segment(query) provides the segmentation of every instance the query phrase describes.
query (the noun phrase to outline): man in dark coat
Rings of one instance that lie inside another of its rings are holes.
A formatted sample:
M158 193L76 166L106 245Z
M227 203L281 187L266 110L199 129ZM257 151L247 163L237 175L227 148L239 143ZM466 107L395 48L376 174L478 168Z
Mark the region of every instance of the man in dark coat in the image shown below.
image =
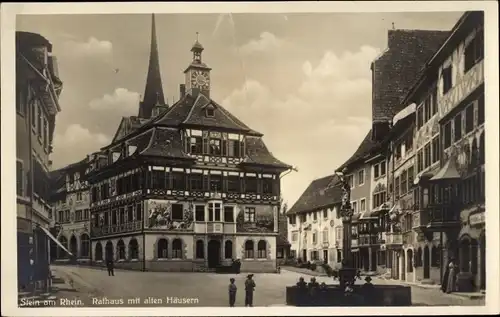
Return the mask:
M106 265L107 265L108 276L114 276L114 264L112 259L110 258L108 258L107 261Z
M253 293L256 286L256 285L253 279L253 274L249 274L247 277L247 279L245 282L245 306L253 307Z

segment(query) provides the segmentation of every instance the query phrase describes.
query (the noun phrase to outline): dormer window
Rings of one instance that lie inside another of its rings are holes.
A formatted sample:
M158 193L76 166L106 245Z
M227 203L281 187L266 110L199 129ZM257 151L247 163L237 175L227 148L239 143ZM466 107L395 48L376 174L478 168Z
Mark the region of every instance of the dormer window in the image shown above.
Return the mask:
M215 109L212 107L207 107L206 110L206 117L214 117L215 113Z

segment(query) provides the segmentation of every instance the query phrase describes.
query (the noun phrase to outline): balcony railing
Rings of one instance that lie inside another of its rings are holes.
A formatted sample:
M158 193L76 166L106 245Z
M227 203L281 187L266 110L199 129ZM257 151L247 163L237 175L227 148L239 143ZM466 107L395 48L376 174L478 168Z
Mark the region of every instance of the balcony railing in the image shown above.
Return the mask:
M99 227L93 227L92 230L92 235L95 236L102 236L129 232L140 231L142 228L142 221L137 221L133 222L128 223L115 225Z
M392 246L402 245L403 243L403 237L401 233L394 233L390 232L392 233L386 233L386 245L394 245Z
M203 234L207 233L208 234L232 234L236 232L236 224L232 222L195 222L194 228L194 232L196 233Z
M379 244L378 237L377 235L360 235L359 240L358 238L359 244L359 246L374 245Z
M461 223L460 217L461 205L453 203L451 204L439 204L429 205L415 214L414 215L414 221L413 228L437 228L454 226Z

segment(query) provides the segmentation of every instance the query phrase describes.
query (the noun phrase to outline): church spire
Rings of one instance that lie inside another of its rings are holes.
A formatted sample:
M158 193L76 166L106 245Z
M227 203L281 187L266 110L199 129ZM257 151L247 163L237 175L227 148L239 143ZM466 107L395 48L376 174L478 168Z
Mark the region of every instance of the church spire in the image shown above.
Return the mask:
M158 105L164 106L165 102L160 71L158 49L156 35L155 17L152 13L151 40L149 63L146 85L144 96L139 109L139 117L144 118L150 118L152 115L153 108Z

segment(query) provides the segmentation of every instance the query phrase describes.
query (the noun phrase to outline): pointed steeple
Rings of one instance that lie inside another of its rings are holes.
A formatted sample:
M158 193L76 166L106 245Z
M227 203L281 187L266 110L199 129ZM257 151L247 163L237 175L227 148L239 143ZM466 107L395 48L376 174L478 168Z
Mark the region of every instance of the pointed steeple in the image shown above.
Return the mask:
M144 96L139 109L139 117L144 118L151 118L153 109L156 105L166 106L162 85L159 62L159 58L156 34L155 17L153 13L152 16L151 41L148 72Z

